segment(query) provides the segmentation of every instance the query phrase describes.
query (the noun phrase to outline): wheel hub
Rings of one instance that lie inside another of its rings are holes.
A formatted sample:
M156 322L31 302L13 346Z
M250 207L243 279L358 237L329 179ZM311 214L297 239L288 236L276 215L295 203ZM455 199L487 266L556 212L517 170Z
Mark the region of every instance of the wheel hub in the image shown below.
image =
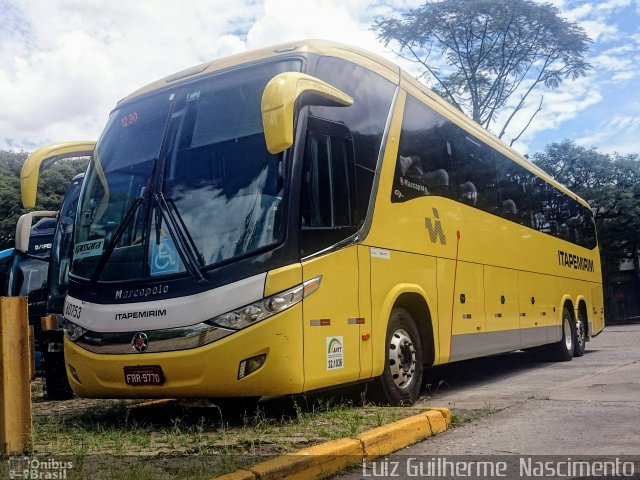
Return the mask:
M567 351L571 351L573 344L573 337L571 329L571 323L570 325L571 319L566 317L563 321L564 338L565 344Z
M406 389L411 384L416 370L416 351L410 337L405 330L400 329L395 331L390 340L389 349L389 364L392 377L395 383L399 388Z
M586 333L585 326L584 322L580 319L578 319L576 323L576 332L577 342L581 348L584 348L584 346L586 342Z

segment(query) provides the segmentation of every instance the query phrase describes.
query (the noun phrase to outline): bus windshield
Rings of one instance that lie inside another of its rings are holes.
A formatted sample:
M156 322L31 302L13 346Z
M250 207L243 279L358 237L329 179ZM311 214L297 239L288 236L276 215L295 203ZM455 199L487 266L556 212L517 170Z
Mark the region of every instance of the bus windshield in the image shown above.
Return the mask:
M72 243L73 222L76 213L79 194L83 182L84 174L80 174L73 179L66 193L58 215L58 218L53 240L47 280L49 292L48 304L47 309L54 312L61 311L67 289L69 264L73 252Z
M269 63L235 70L177 86L123 105L112 113L89 168L79 203L71 273L80 277L101 281L119 281L193 272L239 257L248 255L279 242L283 232L283 214L284 168L281 155L270 155L265 144L260 107L263 90L269 80L280 72L301 70L301 61L294 60Z

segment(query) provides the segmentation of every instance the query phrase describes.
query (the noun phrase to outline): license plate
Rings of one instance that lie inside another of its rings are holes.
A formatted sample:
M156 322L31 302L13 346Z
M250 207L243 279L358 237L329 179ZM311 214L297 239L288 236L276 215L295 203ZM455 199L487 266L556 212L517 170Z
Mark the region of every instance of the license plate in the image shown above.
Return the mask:
M125 383L132 386L145 385L163 385L165 380L161 367L156 365L150 366L124 366L124 373Z

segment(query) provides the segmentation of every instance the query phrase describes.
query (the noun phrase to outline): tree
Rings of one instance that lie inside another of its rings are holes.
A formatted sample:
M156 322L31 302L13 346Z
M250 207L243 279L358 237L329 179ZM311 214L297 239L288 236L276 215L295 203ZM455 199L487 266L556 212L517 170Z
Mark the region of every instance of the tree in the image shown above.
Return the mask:
M560 17L558 9L548 3L541 4L528 0L428 0L424 5L403 14L401 18L387 17L375 22L372 28L387 47L391 44L399 56L422 66L425 70L422 75L434 83L434 89L448 101L486 128L490 128L513 95L518 94L520 98L500 128L499 138L503 137L509 124L523 107L532 91L541 84L554 90L566 79L574 80L584 75L592 67L583 59L591 41L581 27ZM525 127L511 140L512 144L519 138L542 107L542 98L540 104Z
M599 237L600 250L605 278L609 278L618 271L621 259L632 258L640 246L640 157L636 155L607 154L580 146L569 140L548 145L543 153L534 154L534 162L553 177L589 202L593 209Z
M20 186L19 177L22 165L27 156L25 152L19 153L0 150L0 249L8 248L13 246L13 240L15 233L16 222L22 212L20 201Z
M16 224L20 215L28 211L22 208L20 189L20 173L24 162L28 155L25 151L18 153L0 150L0 249L12 247L15 234ZM57 210L60 206L67 188L74 176L86 169L87 159L70 159L62 161L43 171L40 177L36 210Z

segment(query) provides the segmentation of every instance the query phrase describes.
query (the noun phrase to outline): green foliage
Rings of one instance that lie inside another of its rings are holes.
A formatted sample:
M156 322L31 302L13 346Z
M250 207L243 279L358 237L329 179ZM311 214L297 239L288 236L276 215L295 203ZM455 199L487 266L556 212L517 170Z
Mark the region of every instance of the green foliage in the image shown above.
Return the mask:
M514 116L524 105L527 97L535 87L541 84L549 88L556 88L566 79L575 79L584 75L591 67L583 58L591 41L582 28L560 17L558 9L548 3L541 4L530 0L441 0L427 2L422 6L402 14L401 18L389 17L376 21L372 28L386 44L398 49L397 53L402 57L419 64L425 69L423 76L435 81L435 89L447 100L488 129L511 96L518 93L520 100L502 127L499 136L503 136L506 128Z
M13 246L13 238L15 234L15 228L17 220L23 211L20 201L20 185L19 178L22 165L27 156L24 152L18 153L0 150L0 249L8 248Z
M613 274L618 270L620 260L632 257L640 246L640 158L638 154L631 155L607 154L580 146L569 140L548 145L543 153L534 154L534 162L557 180L588 201L594 210L605 277Z
M28 210L22 209L20 189L20 173L24 162L28 155L25 151L19 153L0 150L0 249L12 247L16 224L19 217ZM58 210L67 188L74 176L86 170L87 164L87 159L71 159L60 161L41 173L37 199L36 210Z
M67 189L71 181L76 175L85 171L89 162L85 159L69 159L61 161L42 172L39 183L36 209L50 209L57 210L61 204Z

